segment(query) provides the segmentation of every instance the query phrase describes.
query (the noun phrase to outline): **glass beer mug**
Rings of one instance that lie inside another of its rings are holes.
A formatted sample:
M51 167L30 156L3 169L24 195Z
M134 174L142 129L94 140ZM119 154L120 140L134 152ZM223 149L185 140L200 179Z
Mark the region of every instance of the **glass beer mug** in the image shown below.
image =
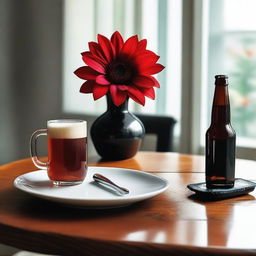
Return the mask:
M32 160L35 166L40 169L47 170L49 179L53 181L53 184L58 186L69 185L74 185L82 183L87 173L87 122L82 120L49 120L47 123L47 129L36 130L32 135L30 141L30 152ZM48 161L44 162L40 161L37 154L37 138L44 135L48 137Z

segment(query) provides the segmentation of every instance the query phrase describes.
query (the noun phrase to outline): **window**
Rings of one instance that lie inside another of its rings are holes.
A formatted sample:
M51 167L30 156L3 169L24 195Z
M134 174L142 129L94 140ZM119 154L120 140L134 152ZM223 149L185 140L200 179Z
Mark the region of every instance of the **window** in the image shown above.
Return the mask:
M238 145L245 146L256 145L256 95L256 74L255 70L256 66L256 19L255 15L256 3L254 0L225 0L223 1L210 1L209 46L209 58L208 62L209 70L209 74L217 74L222 72L229 75L230 85L229 89L232 112L232 122L237 134L238 140ZM210 84L209 79L207 84Z
M93 114L102 114L105 110L105 97L94 102L91 95L80 94L79 91L82 81L72 74L74 70L83 65L80 53L88 49L88 41L96 41L96 35L100 33L110 37L115 30L119 30L125 39L137 33L140 39L146 38L148 42L147 48L158 53L161 57L159 62L166 66L166 70L158 75L158 79L161 85L161 89L156 89L157 96L155 101L147 98L145 107L143 107L130 101L130 109L136 112L140 112L171 115L177 119L180 119L180 93L181 49L181 1L171 0L97 0L65 0L64 17L64 84L63 107L65 112Z
M200 9L205 12L205 22L207 25L203 31L202 37L207 42L204 46L202 55L206 58L206 66L201 67L207 75L202 82L202 108L207 110L202 113L201 124L201 145L204 146L204 133L210 122L210 116L213 97L214 83L214 76L217 74L227 74L229 77L229 89L231 108L232 125L236 131L237 135L238 156L248 157L248 153L250 150L252 155L256 153L249 148L256 148L256 74L255 70L256 64L256 19L254 11L256 8L256 2L253 0L216 0L214 1L204 1L205 8Z

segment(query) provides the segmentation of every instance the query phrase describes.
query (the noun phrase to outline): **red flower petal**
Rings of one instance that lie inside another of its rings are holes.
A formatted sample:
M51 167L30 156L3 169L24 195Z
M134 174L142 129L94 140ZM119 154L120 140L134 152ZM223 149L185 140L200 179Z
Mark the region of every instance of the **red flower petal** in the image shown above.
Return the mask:
M128 86L126 85L117 85L118 89L122 91L127 91L128 90Z
M113 101L113 102L116 106L120 106L126 99L127 95L127 92L126 91L118 90L118 86L116 85L111 85L110 88L111 97Z
M137 35L130 37L124 44L121 50L121 53L125 55L130 56L134 54L137 48L138 44L138 39Z
M106 86L95 84L93 90L93 94L94 100L96 100L102 97L107 94L108 90L109 90L109 86Z
M114 55L112 44L109 39L102 35L98 34L98 41L101 48L104 54L104 55L108 61L111 61Z
M143 93L145 96L154 100L155 98L155 93L154 88L150 87L152 88L145 88L141 89Z
M95 82L91 80L89 80L84 83L83 84L80 89L80 92L83 93L91 93L93 92L93 88L95 84Z
M144 39L138 42L137 51L142 51L146 50L147 42L147 41L148 40Z
M94 80L99 74L99 73L90 67L86 66L83 66L79 68L75 71L74 70L75 75L82 79L87 80Z
M111 41L116 50L116 54L118 54L120 51L124 43L124 41L121 35L117 30L111 37Z
M104 75L98 75L96 78L96 83L102 85L109 85L110 83L105 77Z
M149 88L154 86L155 84L154 80L150 77L139 75L138 75L133 82L134 85L145 88Z
M90 42L88 43L90 52L97 57L101 59L101 61L105 64L107 64L107 61L99 45L95 42Z
M145 99L144 95L139 89L134 86L129 86L128 89L128 96L134 100L136 102L144 106L145 104Z
M160 88L160 85L158 81L155 77L151 76L151 78L154 82L154 84L155 82L154 87Z
M155 64L149 67L143 71L143 74L151 75L156 74L162 71L165 67L162 65L158 63Z
M105 70L105 66L101 61L100 59L94 56L89 52L85 52L82 57L83 61L89 66L100 73L104 74L106 73Z
M151 54L155 55L159 57L159 56L154 53L154 52L149 50L145 50L144 53L147 54Z
M141 73L146 70L157 62L159 58L160 57L155 54L139 54L141 55L136 56L135 60L134 60L137 65L138 71Z

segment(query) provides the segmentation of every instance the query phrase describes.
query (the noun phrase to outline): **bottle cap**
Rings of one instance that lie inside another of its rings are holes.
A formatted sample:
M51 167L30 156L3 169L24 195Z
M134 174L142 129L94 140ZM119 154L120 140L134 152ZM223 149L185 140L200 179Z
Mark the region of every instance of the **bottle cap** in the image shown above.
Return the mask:
M215 85L228 85L228 76L224 75L216 75L215 78Z

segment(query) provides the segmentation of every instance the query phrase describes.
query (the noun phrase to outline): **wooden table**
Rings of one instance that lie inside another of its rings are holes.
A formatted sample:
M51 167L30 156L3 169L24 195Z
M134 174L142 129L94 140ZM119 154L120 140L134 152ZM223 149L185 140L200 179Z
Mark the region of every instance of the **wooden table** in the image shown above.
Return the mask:
M141 256L176 255L256 255L256 208L255 193L235 198L212 202L203 202L196 199L186 187L187 184L204 181L204 157L200 156L183 155L174 153L161 153L139 152L135 158L127 160L114 162L101 162L96 158L90 158L91 165L131 168L154 173L169 180L170 186L167 191L151 199L123 208L108 210L99 210L73 209L32 197L14 188L12 184L15 177L22 174L36 169L30 159L21 160L0 167L0 242L9 245L24 249L43 253L67 255ZM237 172L236 176L256 180L256 162L245 160L237 160L236 167Z

